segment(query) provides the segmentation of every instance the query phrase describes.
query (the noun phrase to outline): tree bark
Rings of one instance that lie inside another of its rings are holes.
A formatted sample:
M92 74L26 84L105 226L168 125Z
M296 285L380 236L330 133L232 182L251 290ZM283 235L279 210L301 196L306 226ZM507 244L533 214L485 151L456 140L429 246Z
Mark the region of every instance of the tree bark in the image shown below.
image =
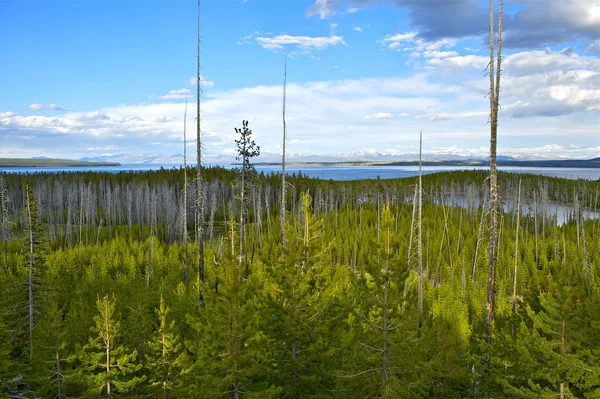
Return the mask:
M495 308L495 284L497 257L498 213L498 189L496 159L497 137L497 130L499 99L499 89L501 69L502 27L502 23L503 1L499 0L499 11L497 67L494 73L494 50L495 46L493 0L489 0L490 29L490 113L491 117L490 160L490 233L489 256L489 270L487 286L487 309L485 331L489 342L491 342Z
M197 34L198 32L197 43L197 129L196 142L197 140L197 165L196 188L196 238L198 246L198 280L199 285L198 292L198 298L200 306L204 308L204 301L202 287L205 281L204 258L203 235L203 220L202 175L201 138L201 101L200 88L201 84L200 65L200 12L200 0L197 1Z
M285 171L286 139L286 123L285 119L286 109L286 99L287 77L287 54L284 64L284 73L283 96L283 108L282 112L283 126L282 154L282 172L281 211L280 222L281 224L282 242L285 247L287 244L287 240L285 231L286 215L286 186Z

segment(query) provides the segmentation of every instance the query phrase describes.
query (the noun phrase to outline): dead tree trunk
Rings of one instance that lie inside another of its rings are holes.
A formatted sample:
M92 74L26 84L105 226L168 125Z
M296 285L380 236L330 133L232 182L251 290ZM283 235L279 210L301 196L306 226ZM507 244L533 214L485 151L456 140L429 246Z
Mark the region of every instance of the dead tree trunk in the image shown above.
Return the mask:
M489 0L489 5L490 27L490 61L489 65L490 71L490 120L491 124L490 153L490 231L489 258L489 270L487 288L487 309L485 331L489 342L491 342L495 308L495 285L496 269L498 250L497 246L498 224L498 188L496 164L497 131L498 119L500 78L501 72L502 28L502 23L503 1L499 0L498 35L497 65L494 71L495 42L494 29L494 21L493 0Z
M286 216L286 190L285 169L286 135L286 123L285 119L286 107L286 97L287 75L287 54L284 64L284 73L283 96L283 109L282 113L283 117L283 129L282 152L282 174L281 209L281 214L280 218L282 238L283 245L286 246L287 242L285 230Z
M4 269L7 270L8 269L7 256L7 248L9 217L8 209L9 203L8 192L4 178L2 174L0 174L0 235L2 236L3 246L3 261Z
M34 269L35 263L34 259L35 239L34 229L37 228L37 215L36 202L28 179L25 186L27 216L28 220L29 259L28 293L29 302L28 305L29 310L28 317L29 347L30 356L33 356L33 339L34 317L34 302L33 287Z
M519 179L517 206L516 234L515 244L514 267L513 290L513 295L512 308L514 312L516 309L517 290L518 272L518 255L519 233L520 224L521 202L521 179Z
M188 286L189 282L189 253L188 242L187 219L187 186L188 182L187 177L187 131L186 132L187 124L187 99L186 101L184 115L184 121L183 136L184 142L183 146L184 154L184 166L183 203L183 237L185 252L185 274L184 279L186 287Z
M418 271L419 275L418 288L418 305L419 313L423 313L423 264L422 259L423 255L422 246L422 130L420 133L420 141L419 164L419 179L418 202L418 225L417 229L418 243Z
M200 64L200 10L200 0L198 0L197 5L197 93L197 133L196 137L197 153L196 197L196 237L198 248L198 298L200 306L204 308L204 302L202 286L205 281L204 258L203 233L203 209L202 186L202 180L201 133L201 97L200 89L201 85Z

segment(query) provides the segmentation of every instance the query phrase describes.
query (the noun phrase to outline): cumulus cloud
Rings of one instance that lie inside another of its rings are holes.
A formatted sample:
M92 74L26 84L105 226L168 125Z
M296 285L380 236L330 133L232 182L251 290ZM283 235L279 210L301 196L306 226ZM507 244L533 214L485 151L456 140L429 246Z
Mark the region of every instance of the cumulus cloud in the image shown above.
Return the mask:
M402 77L347 79L288 84L287 121L290 134L290 152L317 153L321 151L351 152L361 148L402 148L414 144L419 130L435 134L436 146L487 147L489 139L487 81L482 72L487 64L486 57L451 56L452 42L429 41L413 36L410 45L428 67ZM501 92L500 147L541 147L549 142L567 148L575 138L581 147L597 145L600 96L600 68L596 59L571 50L512 53L506 57ZM23 116L7 110L0 112L0 147L28 150L60 147L67 157L90 155L88 148L106 148L114 144L122 153L152 152L151 143L161 142L160 149L166 154L181 153L184 100L193 94L189 88L171 91L151 104L105 107L87 112L67 112L58 116L39 115ZM203 104L203 141L207 157L226 157L234 151L235 120L249 119L258 143L265 152L277 153L280 149L281 85L207 91ZM188 115L188 128L193 129L194 115ZM402 124L393 123L402 117ZM546 116L553 116L550 124Z
M33 111L45 110L64 111L64 108L61 107L56 104L42 104L34 103L29 105L29 109Z
M393 114L386 112L377 112L379 113L372 114L365 116L366 121L367 120L378 119L388 119L393 117Z
M521 48L551 45L570 42L582 38L594 40L600 38L600 4L597 0L588 1L576 0L542 1L513 0L520 8L514 13L504 11L505 48ZM486 3L475 0L431 0L425 1L403 0L316 0L306 11L308 16L317 15L323 19L333 16L341 7L365 7L382 4L392 5L407 11L412 27L422 39L430 41L445 38L481 37L483 41L488 30L489 17Z
M376 4L391 4L401 8L407 9L412 27L419 31L419 36L426 40L433 40L445 37L460 37L484 33L487 28L486 10L475 0L433 0L425 1L403 0L316 0L307 11L308 16L317 15L323 19L333 16L342 6L347 5L354 8L361 8Z
M214 86L214 81L209 80L204 77L205 76L200 76L200 78L201 86L211 88ZM191 86L196 86L197 84L197 79L196 77L192 77L188 79L187 83Z
M489 57L480 56L474 55L469 55L461 56L455 55L450 57L440 58L433 58L427 61L428 64L434 66L448 68L453 68L462 69L473 68L477 69L482 70L488 66L489 62Z
M576 40L580 38L595 39L600 38L600 2L594 0L590 1L574 0L563 0L559 1L531 2L519 1L525 6L506 21L505 46L510 47L524 48L533 46L558 44Z
M190 93L192 92L188 89L186 88L182 88L184 89L170 90L166 95L160 96L159 97L160 99L165 100L177 100L189 98L191 97ZM154 96L150 96L151 99Z
M361 32L364 30L363 28L359 26L356 26L352 28L354 31Z
M257 37L256 40L259 45L264 48L270 50L279 50L283 49L285 45L291 45L295 46L301 50L307 51L310 50L323 50L331 46L342 45L346 45L346 44L341 36L333 35L321 37L299 36L295 36L284 34L268 38L270 37Z

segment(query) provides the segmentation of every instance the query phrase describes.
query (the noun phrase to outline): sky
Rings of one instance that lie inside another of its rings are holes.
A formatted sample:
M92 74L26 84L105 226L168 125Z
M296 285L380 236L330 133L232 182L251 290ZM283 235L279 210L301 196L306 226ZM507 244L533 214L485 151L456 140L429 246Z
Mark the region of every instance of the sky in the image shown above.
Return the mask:
M311 156L316 159L375 159L380 156L414 158L418 152L419 131L423 131L423 146L426 157L489 156L489 80L486 69L489 61L489 30L488 2L473 0L201 0L201 122L204 163L233 160L237 128L247 119L263 155L257 160L276 160L281 155L284 61L287 65L287 153L291 160ZM0 157L51 157L75 159L108 156L127 162L147 160L181 162L183 152L184 117L187 103L187 151L195 162L195 118L197 15L196 1L0 1ZM498 154L525 158L590 158L600 156L600 0L506 0L504 5L503 62L500 95Z

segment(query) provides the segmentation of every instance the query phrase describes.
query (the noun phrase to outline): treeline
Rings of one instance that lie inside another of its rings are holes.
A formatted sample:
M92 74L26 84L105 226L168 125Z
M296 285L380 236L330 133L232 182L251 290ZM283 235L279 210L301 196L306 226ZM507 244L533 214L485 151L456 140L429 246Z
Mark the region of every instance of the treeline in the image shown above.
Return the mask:
M422 228L423 279L422 284L423 311L418 308L419 279L413 179L348 182L323 181L299 176L291 177L285 230L288 244L283 245L279 219L278 176L256 176L251 180L243 253L240 249L238 182L236 172L217 168L202 173L206 189L205 223L214 227L205 231L205 282L200 281L197 258L187 255L181 233L183 174L181 170L118 174L4 175L3 214L4 265L0 277L0 392L11 397L105 397L159 398L257 397L264 398L407 397L474 398L487 397L598 397L600 393L600 237L598 220L584 220L580 212L562 226L535 214L504 213L500 219L495 326L491 343L485 333L487 265L487 224L485 172L455 172L425 176ZM597 203L598 183L501 174L501 198L517 201L520 178L522 203L559 201L593 208ZM446 205L451 197L464 198L468 205L459 207ZM184 282L188 257L191 278L188 287ZM197 253L192 236L188 254Z
M183 241L184 169L162 169L158 171L109 173L86 172L80 173L37 173L29 175L0 173L0 186L5 222L0 228L3 235L22 234L25 224L25 180L29 181L37 201L38 210L47 235L54 248L82 244L90 244L122 235L143 239L147 237L151 224L156 226L155 234L164 242ZM314 179L300 174L287 177L287 212L298 212L301 192L308 191L313 198L316 213L357 206L366 201L374 202L383 201L395 205L413 202L414 181L410 179L371 179L345 182ZM582 180L570 180L532 175L518 175L500 172L501 201L517 204L518 180L522 179L523 203L539 214L541 223L545 206L550 203L566 204L574 208L570 218L577 219L587 210L600 210L600 183ZM213 167L203 169L202 197L204 206L202 212L208 239L213 241L216 231L222 231L224 222L231 216L239 220L239 173L235 170ZM484 187L488 174L483 171L460 171L439 173L423 176L424 201L467 206L476 209L487 203L488 190ZM254 176L247 187L249 217L262 229L264 220L271 212L279 212L281 205L281 179L279 174L259 174ZM194 208L196 201L195 182L188 180L187 221L191 235L195 230Z

